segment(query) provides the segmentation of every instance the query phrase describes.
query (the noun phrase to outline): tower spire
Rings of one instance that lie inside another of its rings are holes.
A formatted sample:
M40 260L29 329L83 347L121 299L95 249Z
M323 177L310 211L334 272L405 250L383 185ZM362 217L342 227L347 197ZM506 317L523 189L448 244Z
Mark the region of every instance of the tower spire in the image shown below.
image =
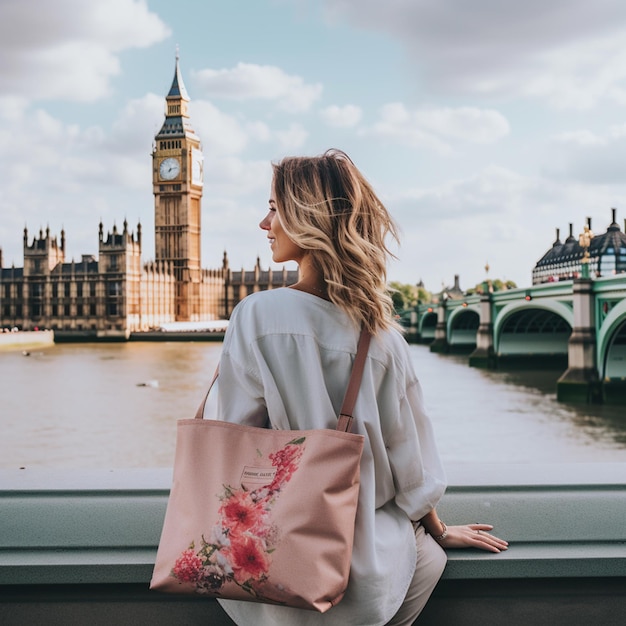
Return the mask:
M184 137L190 137L198 139L191 126L188 113L188 106L190 99L184 84L180 67L180 55L177 45L176 52L175 71L171 86L165 98L165 120L159 132L155 137L156 141L178 139Z
M180 70L180 58L179 45L176 46L175 65L175 73L171 87L167 96L167 100L181 99L189 103L190 99L184 84Z

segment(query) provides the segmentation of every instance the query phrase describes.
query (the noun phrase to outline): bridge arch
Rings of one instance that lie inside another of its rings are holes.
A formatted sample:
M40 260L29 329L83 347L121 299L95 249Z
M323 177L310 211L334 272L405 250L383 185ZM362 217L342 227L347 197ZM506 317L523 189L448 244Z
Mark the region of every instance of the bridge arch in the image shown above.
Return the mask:
M494 324L494 348L498 357L524 357L546 355L564 355L567 359L568 349L568 343L574 324L574 315L572 309L560 302L552 300L542 300L530 303L526 301L509 303L498 314Z
M446 335L449 346L462 348L464 347L471 348L476 346L477 338L477 334L480 322L480 305L473 305L465 307L458 307L451 312L447 322L447 326Z
M434 311L430 312L427 312L420 317L418 330L420 338L422 342L430 342L434 340L437 321L437 313Z
M626 300L622 300L608 313L599 331L597 339L597 360L600 379L605 380L626 378Z

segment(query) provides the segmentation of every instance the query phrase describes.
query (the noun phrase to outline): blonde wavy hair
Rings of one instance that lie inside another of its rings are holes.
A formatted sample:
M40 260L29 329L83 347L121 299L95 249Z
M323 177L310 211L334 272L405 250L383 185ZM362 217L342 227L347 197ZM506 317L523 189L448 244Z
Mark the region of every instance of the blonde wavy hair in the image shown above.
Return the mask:
M273 188L277 211L286 234L297 245L311 255L312 264L324 278L330 300L348 313L358 326L364 325L372 334L395 325L392 302L387 289L387 259L394 256L385 243L389 234L398 242L397 227L371 186L347 155L343 151L332 149L317 157L287 157L273 165Z

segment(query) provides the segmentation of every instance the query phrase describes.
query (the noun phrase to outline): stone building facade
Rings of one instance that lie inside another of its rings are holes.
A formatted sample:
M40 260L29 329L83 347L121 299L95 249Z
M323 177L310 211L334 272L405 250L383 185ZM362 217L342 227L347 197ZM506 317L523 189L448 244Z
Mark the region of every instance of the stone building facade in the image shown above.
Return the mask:
M125 220L121 232L115 224L105 235L103 223L99 224L97 257L87 254L78 262L65 259L65 232L61 231L59 240L48 228L29 240L28 228L24 229L24 264L22 268L3 268L0 251L0 327L16 327L26 330L38 328L52 329L58 337L127 339L131 333L149 330L170 322L199 322L228 318L235 305L246 296L256 291L286 286L297 281L298 271L261 270L259 258L253 270L231 271L226 252L221 267L216 269L201 269L201 203L203 188L203 160L200 140L191 127L188 111L189 98L182 79L177 55L173 83L167 95L165 120L155 139L152 155L152 172L155 215L155 260L147 263L142 262L142 235L141 224L132 232Z

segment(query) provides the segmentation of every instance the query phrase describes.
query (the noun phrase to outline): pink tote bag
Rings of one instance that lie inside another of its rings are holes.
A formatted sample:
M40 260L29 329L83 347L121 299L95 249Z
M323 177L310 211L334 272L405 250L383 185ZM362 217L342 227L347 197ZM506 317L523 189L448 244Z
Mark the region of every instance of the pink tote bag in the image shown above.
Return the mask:
M290 431L258 428L202 418L206 397L194 419L183 419L178 422L173 480L150 588L159 591L183 594L201 594L211 597L271 603L325 612L342 599L348 582L359 488L359 469L364 440L363 436L351 433L352 415L371 335L363 331L336 430Z

